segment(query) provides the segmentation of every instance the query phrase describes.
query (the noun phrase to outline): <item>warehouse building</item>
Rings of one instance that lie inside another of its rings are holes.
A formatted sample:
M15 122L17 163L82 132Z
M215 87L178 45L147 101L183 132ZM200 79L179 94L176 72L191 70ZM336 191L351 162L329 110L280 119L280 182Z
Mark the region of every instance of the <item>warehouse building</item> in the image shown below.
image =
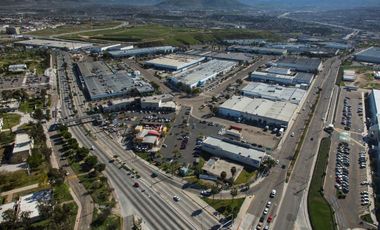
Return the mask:
M350 81L352 82L356 80L356 75L355 70L344 70L343 75L343 81Z
M208 51L202 50L191 50L185 53L189 54L206 57L213 59L217 59L231 61L235 61L240 63L238 64L242 64L249 63L253 62L254 56L254 55L249 53L235 52L218 52L212 51L206 50Z
M89 43L80 42L68 41L47 40L39 39L33 39L31 40L20 41L13 43L16 45L21 45L27 47L38 47L55 48L59 49L76 50L82 49L89 48L93 46L93 44Z
M168 55L144 62L144 64L148 66L152 66L158 69L168 70L175 71L182 70L189 67L199 63L205 59L205 57L199 57L191 55L177 54L171 54L169 55Z
M289 102L281 101L273 101L265 99L259 98L252 98L244 96L234 96L219 106L218 111L218 115L225 118L237 120L238 122L242 122L246 123L253 124L260 127L268 125L275 126L283 127L287 127L289 123L292 118L294 113L297 108L297 105Z
M158 54L164 54L171 53L175 51L175 47L169 46L161 46L157 47L139 48L128 49L124 50L113 51L109 51L109 53L112 57L117 58L127 57L136 56L142 56Z
M293 87L285 87L277 85L272 85L264 83L251 82L241 90L243 96L254 98L261 98L270 100L275 101L287 101L294 104L300 104L306 95L307 91L299 88Z
M285 55L287 54L287 50L285 49L267 48L263 47L245 46L241 46L238 45L234 46L230 46L228 49L228 51L234 51L252 53L260 54L265 55Z
M355 54L354 57L355 60L361 62L365 62L369 63L380 64L380 48L378 47L370 47L370 48L363 50Z
M369 110L370 114L370 118L368 122L370 126L369 130L368 135L372 143L376 146L376 150L377 154L376 155L377 163L377 167L380 167L380 124L379 126L380 118L380 90L377 90L373 89L368 98ZM380 172L378 172L378 175L380 175Z
M271 67L264 70L260 71L261 70L252 72L250 76L250 80L255 81L265 82L273 84L290 85L298 85L298 84L302 85L306 87L310 86L314 78L314 75L310 73L294 72L293 72L289 69L283 68Z
M257 168L259 168L261 164L267 157L266 153L255 149L250 146L251 145L241 143L226 139L220 139L208 136L203 142L201 148L202 150L211 154L218 157L235 161L245 165L251 166Z
M201 87L205 85L205 83L209 82L213 80L220 75L228 72L234 68L237 64L237 62L221 60L216 60L216 59L207 62L185 71L177 74L173 76L168 79L169 83L173 84L177 86L181 84L186 88L193 89L197 87Z
M271 62L272 66L284 68L288 68L298 72L317 73L321 70L323 66L322 63L321 59L317 58L312 58L292 57L284 57L273 63L272 64Z
M18 73L25 72L27 69L27 65L25 64L17 64L13 65L9 65L8 70L10 72L14 73Z
M83 87L89 96L90 100L100 100L108 98L126 96L134 96L145 95L150 94L154 92L154 88L148 83L142 80L139 75L122 71L118 72L114 72L103 62L97 61L99 62L81 62L77 64L77 68L80 79Z

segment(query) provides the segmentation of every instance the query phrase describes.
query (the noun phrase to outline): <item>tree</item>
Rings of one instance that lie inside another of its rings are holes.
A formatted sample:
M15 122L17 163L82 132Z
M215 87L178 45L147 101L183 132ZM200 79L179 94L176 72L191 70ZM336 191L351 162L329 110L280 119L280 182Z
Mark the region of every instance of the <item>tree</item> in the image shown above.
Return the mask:
M31 219L30 216L32 212L30 211L24 211L20 213L20 223L23 229L28 229L31 223Z
M66 131L62 132L62 134L63 138L67 140L71 138L72 136L70 132Z
M99 172L101 172L105 170L106 166L104 163L99 163L95 166L95 170Z
M237 171L235 166L234 166L232 167L231 168L231 173L233 177L236 173L236 171Z
M218 186L213 184L211 188L211 194L213 195L213 199L214 199L214 195L218 193L219 191L219 190Z
M233 187L235 188L232 188L230 192L232 197L233 197L233 198L237 196L238 192L237 188Z
M227 173L224 171L222 171L220 177L223 182L225 180L227 176Z
M16 226L17 220L17 215L14 209L9 209L5 211L4 211L2 215L3 221L2 225L4 228L5 229L15 229L18 227Z
M32 155L28 157L27 162L30 168L35 169L39 167L42 163L44 161L43 158L42 154L41 154L35 150L37 150L38 149L33 149L32 151Z
M45 116L43 112L40 108L37 108L34 112L33 117L38 120L41 120L45 118Z
M76 157L78 161L80 161L84 159L88 156L89 152L89 150L87 148L83 147L81 148L80 148L77 150Z
M53 184L62 184L64 181L64 176L63 172L57 169L51 168L48 173L47 176L48 174L49 181Z
M91 169L95 167L95 166L98 162L97 157L95 156L89 156L85 159L85 163L88 169Z

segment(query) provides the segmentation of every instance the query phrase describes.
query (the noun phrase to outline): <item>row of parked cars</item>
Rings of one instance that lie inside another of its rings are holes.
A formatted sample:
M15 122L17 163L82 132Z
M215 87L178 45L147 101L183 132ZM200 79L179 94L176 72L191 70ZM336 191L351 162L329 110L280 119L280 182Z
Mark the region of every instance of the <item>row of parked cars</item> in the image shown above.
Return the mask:
M365 152L361 152L359 153L359 157L358 161L361 169L367 168L366 167L366 157Z
M343 114L341 124L345 126L344 128L345 130L349 130L351 129L352 121L352 112L351 105L348 103L350 102L350 98L349 97L345 97L344 99Z
M369 197L369 195L367 191L363 191L360 193L361 197L361 204L362 206L366 206L370 204Z
M335 169L336 177L336 181L335 188L347 194L349 191L349 168L350 164L349 157L350 149L347 143L341 141L338 145L337 149L336 160L336 171Z
M269 225L273 220L273 216L271 215L268 216L266 222L267 222L264 227L264 224L266 216L269 214L270 209L272 205L272 203L271 201L267 201L265 208L264 208L262 216L260 217L258 225L256 227L257 230L261 230L262 229L267 230L269 229ZM274 188L269 195L270 198L274 198L276 196L277 192Z

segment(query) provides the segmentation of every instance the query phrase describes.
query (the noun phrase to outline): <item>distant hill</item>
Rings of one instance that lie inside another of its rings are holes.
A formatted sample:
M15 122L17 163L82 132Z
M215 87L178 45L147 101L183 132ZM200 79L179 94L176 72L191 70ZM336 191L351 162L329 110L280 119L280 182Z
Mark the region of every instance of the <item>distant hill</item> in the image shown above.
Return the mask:
M326 11L334 9L345 9L363 7L369 7L376 6L380 7L380 0L240 0L242 3L260 8L274 9L278 8L292 10L305 8L310 9L317 9Z
M155 7L166 9L174 9L189 10L210 9L231 10L238 9L242 9L248 6L242 3L238 0L165 0L155 5L157 6Z

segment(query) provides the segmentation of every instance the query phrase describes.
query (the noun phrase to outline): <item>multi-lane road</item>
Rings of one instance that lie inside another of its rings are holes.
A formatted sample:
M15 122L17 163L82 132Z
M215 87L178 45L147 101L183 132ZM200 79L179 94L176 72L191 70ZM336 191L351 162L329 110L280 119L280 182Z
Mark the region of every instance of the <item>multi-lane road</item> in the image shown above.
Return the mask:
M114 189L123 217L133 214L136 214L142 217L146 226L150 229L209 229L219 224L218 218L212 214L213 209L197 197L184 191L180 188L182 185L181 181L177 179L171 179L135 156L133 152L124 150L116 141L109 138L106 134L89 124L85 125L72 127L69 129L81 145L88 147L94 146L92 153L98 157L99 161L107 164L105 173L111 185ZM68 76L73 79L70 90L78 93L73 98L73 105L78 111L78 116L84 115L80 105L84 99L75 83L74 76L72 72L68 70ZM119 165L110 162L114 155L118 155L118 158L124 162L127 167L135 169L142 178L138 179L125 170L119 167ZM62 101L62 117L70 116L74 112L66 107L66 103ZM151 173L156 170L159 176L155 178L151 178ZM182 199L178 202L172 200L175 195ZM66 53L66 61L69 67L71 65L69 58ZM135 182L139 183L139 189L133 186ZM88 130L95 135L86 135ZM61 88L61 92L66 89Z

